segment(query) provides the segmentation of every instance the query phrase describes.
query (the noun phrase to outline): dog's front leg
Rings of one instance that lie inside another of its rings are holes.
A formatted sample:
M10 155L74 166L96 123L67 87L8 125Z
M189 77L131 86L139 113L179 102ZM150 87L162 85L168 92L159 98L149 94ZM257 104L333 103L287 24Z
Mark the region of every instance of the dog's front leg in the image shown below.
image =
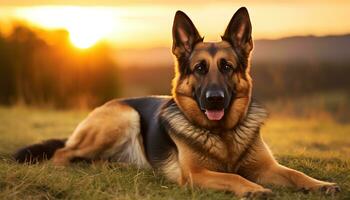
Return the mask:
M190 172L188 174L187 182L205 188L217 189L219 190L230 191L239 197L262 197L271 195L272 193L270 189L267 189L242 177L238 175L234 174L224 173L212 171L205 169L201 169L199 170L193 170Z
M328 194L333 194L339 192L341 188L334 183L327 182L318 180L308 176L301 172L275 163L273 164L265 170L261 172L257 181L262 184L271 184L284 186L295 187L303 191L322 191Z

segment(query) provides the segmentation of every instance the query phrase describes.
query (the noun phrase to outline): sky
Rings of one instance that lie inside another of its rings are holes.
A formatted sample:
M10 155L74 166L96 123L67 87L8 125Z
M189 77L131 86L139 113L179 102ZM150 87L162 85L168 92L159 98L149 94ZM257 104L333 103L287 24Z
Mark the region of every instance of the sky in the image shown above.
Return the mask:
M193 21L201 34L205 36L205 41L214 41L219 40L235 11L242 6L246 6L249 11L253 28L253 39L274 39L298 35L314 35L318 36L329 35L337 35L350 33L350 1L317 1L311 0L307 1L295 0L275 1L271 0L263 1L243 1L219 0L215 1L185 0L170 1L158 0L151 1L135 0L124 1L116 0L53 0L49 1L39 0L0 0L0 27L3 31L11 21L20 19L32 25L47 29L68 29L72 43L81 48L86 48L101 40L106 40L118 48L150 48L171 45L171 29L174 15L177 9L186 12Z

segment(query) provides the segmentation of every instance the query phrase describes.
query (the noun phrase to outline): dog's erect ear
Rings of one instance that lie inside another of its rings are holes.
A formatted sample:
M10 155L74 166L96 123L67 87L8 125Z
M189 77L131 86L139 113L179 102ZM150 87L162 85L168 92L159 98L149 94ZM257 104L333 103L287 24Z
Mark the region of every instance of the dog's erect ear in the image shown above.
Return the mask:
M174 18L172 34L173 36L173 44L172 51L175 56L179 58L183 56L189 56L193 49L196 43L203 41L203 39L199 34L196 28L190 19L185 13L181 11L177 11Z
M248 11L245 7L241 7L234 15L230 21L223 36L222 35L222 40L224 40L228 42L235 48L236 48L244 53L249 54L253 47L253 44L251 35L252 31L252 28Z

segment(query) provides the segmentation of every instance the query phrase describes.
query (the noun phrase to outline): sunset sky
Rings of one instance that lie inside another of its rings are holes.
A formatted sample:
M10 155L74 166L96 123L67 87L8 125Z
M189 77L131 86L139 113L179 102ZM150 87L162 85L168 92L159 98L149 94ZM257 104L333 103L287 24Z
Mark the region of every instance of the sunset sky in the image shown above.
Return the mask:
M163 1L159 0L151 1L133 0L129 1L113 0L57 0L47 1L39 0L35 1L21 0L0 0L0 26L4 32L11 21L21 19L32 25L48 29L68 29L72 43L81 48L86 48L101 40L105 40L119 48L143 48L165 46L171 46L171 28L174 14L176 10L182 10L188 14L206 40L218 40L235 11L242 6L246 6L250 13L253 26L253 35L255 39L272 39L297 35L325 35L350 33L350 1L303 1L299 0L293 1L245 1L241 3L229 0L205 1L193 0Z

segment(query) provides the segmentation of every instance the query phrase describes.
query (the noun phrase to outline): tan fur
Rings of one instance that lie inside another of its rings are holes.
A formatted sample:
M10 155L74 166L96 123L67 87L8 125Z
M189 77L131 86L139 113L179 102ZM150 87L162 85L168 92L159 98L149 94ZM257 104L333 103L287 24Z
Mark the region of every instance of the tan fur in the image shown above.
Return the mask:
M179 184L179 185L183 185L185 182L183 179L182 173L176 152L171 152L171 153L166 161L164 162L162 167L161 168L161 172L170 180Z
M122 162L126 162L135 164L140 167L146 167L149 165L145 157L144 151L142 143L142 138L140 134L140 118L138 113L133 108L116 101L112 101L92 111L87 118L80 123L68 140L64 148L57 151L54 156L53 161L56 165L67 165L71 159L75 157L79 157L91 159L105 159L114 160Z

